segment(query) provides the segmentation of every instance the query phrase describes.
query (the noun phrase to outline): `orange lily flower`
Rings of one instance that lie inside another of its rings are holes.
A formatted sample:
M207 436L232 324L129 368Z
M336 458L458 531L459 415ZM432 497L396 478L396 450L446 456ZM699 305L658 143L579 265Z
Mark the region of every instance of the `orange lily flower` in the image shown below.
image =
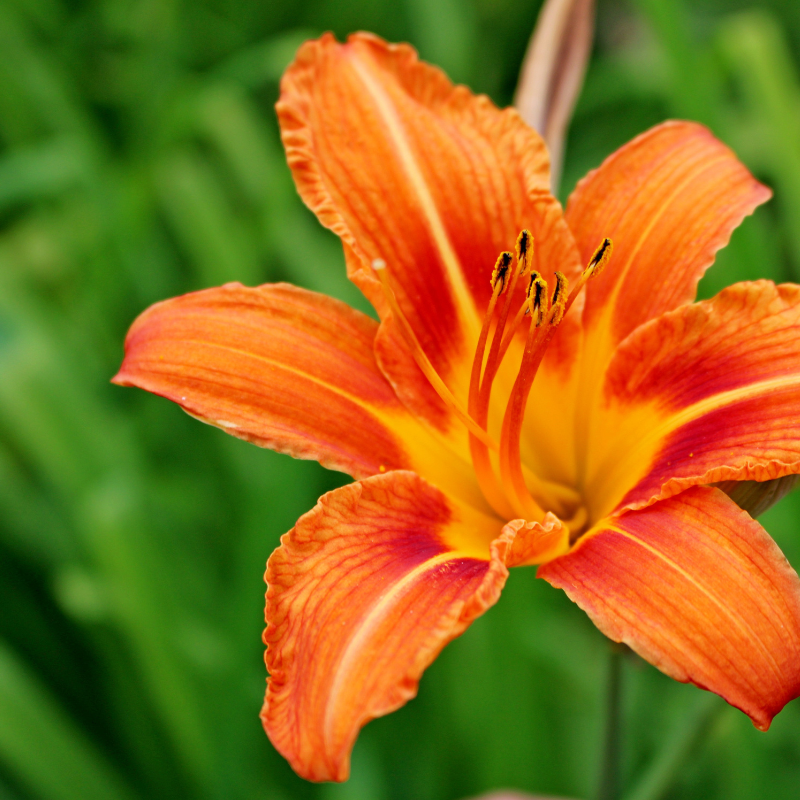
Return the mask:
M718 693L765 730L785 703L800 694L800 581L769 535L732 497L754 510L800 474L800 287L761 281L734 285L711 300L692 305L698 280L740 221L770 196L727 149L699 124L669 121L622 147L578 185L565 212L549 192L548 154L541 139L512 109L502 111L418 60L412 49L359 33L341 46L329 34L303 46L284 76L278 110L288 161L303 201L342 239L349 275L376 307L380 324L334 299L284 284L248 288L233 283L159 303L139 316L127 336L125 360L115 381L168 397L191 414L240 438L353 475L355 482L327 494L292 529L269 559L265 641L269 682L261 720L271 740L299 774L312 780L345 780L359 727L413 698L421 674L442 648L496 601L512 566L539 564L538 576L565 590L609 638L623 642L668 675Z

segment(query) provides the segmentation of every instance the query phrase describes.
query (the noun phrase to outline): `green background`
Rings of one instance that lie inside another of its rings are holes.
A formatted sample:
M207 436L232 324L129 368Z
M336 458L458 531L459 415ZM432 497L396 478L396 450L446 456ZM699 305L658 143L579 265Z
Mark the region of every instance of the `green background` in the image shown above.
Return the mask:
M418 699L365 729L355 749L352 780L343 786L307 784L296 777L268 743L257 720L264 687L262 648L264 562L283 531L345 477L250 446L200 424L163 399L108 384L120 361L125 328L148 303L233 279L249 284L283 279L365 305L345 279L341 247L299 203L283 158L273 110L280 75L301 40L331 28L341 37L358 28L414 43L425 57L500 104L508 104L539 3L512 0L0 0L0 800L133 800L137 798L381 800L452 800L500 786L589 798L598 770L608 646L581 611L526 569L514 570L500 603L444 652L423 678ZM600 0L595 51L569 136L564 189L627 139L667 117L688 117L708 123L776 193L771 203L745 222L701 286L705 296L738 279L800 279L800 5L794 0L756 4L729 0ZM695 688L674 683L635 657L624 664L624 785L626 798L797 798L800 794L800 700L790 704L763 735L742 714ZM800 563L800 496L792 495L762 518L796 568Z

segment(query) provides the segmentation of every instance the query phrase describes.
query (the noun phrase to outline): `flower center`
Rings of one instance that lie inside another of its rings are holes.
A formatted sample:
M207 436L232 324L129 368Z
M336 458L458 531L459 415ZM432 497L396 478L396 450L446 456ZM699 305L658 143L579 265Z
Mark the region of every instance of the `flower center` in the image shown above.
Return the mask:
M518 237L514 254L504 251L498 258L491 276L492 293L486 311L473 358L467 408L454 396L430 363L403 313L389 284L384 262L377 260L372 265L381 282L387 301L418 364L443 401L468 428L471 459L480 488L490 506L504 519L522 518L541 522L545 514L540 499L552 493L552 487L522 466L520 442L527 403L535 377L549 344L562 320L589 279L599 274L611 257L612 241L606 237L597 249L571 292L563 273L556 272L552 293L546 280L537 272L530 269L534 242L530 233L524 229ZM526 323L528 328L522 359L505 408L499 445L488 435L487 426L493 384L514 336ZM573 491L561 486L565 507L572 506L573 519L564 521L572 530L578 530L586 523L586 514ZM527 278L525 298L509 323L517 285L521 278Z

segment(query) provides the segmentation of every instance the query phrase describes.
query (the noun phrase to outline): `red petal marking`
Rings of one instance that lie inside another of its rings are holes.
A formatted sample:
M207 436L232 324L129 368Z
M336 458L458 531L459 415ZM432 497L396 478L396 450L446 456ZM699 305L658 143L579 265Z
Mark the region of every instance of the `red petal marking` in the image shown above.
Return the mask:
M610 639L624 642L670 677L713 691L749 715L758 729L765 730L784 705L800 694L800 581L778 548L761 526L716 488L695 487L682 494L642 510L604 521L578 542L570 553L539 568L538 575L566 592Z
M709 301L677 309L639 328L620 346L609 367L605 387L605 406L595 416L590 457L593 463L586 489L598 514L608 513L621 499L623 507L636 508L677 493L692 485L734 480L768 481L800 470L800 287L762 281L731 286Z
M588 285L583 322L588 329L600 323L601 316L610 327L610 343L612 347L642 323L694 299L697 283L743 218L771 196L770 190L757 182L729 150L705 128L695 123L670 122L657 126L622 147L579 183L569 201L566 217L585 262L605 236L615 241L614 258L602 275Z
M409 417L375 363L371 345L378 326L368 317L331 298L282 284L248 288L235 283L194 293L153 305L135 321L125 342L126 357L114 381L119 384L137 386L175 401L191 414L240 438L302 458L309 458L358 477L411 464L401 440L389 424Z
M405 45L390 45L373 36L358 33L341 46L329 35L303 46L283 79L278 111L287 157L301 195L323 224L343 238L350 274L384 316L387 309L369 266L375 258L385 261L400 304L429 359L451 389L466 401L472 352L479 328L479 318L490 298L490 272L500 251L512 247L520 230L529 228L537 241L535 265L547 278L558 268L572 278L580 269L575 247L557 201L549 195L548 157L542 139L512 110L498 111L486 97L475 97L464 87L454 87L440 70L419 62L413 49ZM379 337L379 360L409 406L445 430L452 421L406 354L400 333L385 331Z
M410 472L395 472L354 483L323 496L316 508L301 518L269 560L267 571L266 662L271 676L261 717L270 739L301 776L314 781L347 779L350 752L360 728L373 718L389 713L415 696L419 678L443 647L496 601L508 575L507 567L531 556L539 541L548 544L558 523L551 517L544 528L499 531L499 523L486 518L470 531L477 517L466 515L434 487Z

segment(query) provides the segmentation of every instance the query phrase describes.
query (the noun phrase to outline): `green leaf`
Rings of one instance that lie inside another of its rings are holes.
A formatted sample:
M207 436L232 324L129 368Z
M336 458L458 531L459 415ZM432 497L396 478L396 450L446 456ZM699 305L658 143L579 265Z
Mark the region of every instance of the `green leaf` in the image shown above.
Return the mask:
M16 779L40 800L132 800L136 795L117 772L87 739L80 729L6 645L0 641L0 762L14 775Z

